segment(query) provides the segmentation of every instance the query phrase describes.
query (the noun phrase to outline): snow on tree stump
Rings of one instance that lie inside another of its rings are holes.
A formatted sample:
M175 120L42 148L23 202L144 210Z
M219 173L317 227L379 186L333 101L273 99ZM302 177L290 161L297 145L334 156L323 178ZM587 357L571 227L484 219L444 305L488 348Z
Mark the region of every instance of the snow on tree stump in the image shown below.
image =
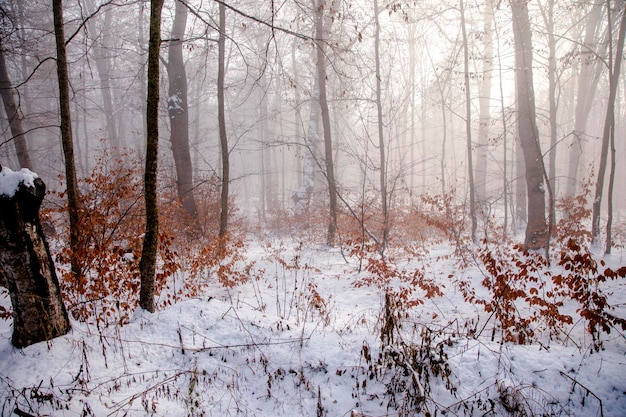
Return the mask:
M71 329L66 309L63 303L53 262L42 229L39 217L39 209L45 194L45 183L27 168L16 172L0 166L0 265L11 299L13 310L13 329L12 342L15 347L21 348L43 341L47 341L67 333Z

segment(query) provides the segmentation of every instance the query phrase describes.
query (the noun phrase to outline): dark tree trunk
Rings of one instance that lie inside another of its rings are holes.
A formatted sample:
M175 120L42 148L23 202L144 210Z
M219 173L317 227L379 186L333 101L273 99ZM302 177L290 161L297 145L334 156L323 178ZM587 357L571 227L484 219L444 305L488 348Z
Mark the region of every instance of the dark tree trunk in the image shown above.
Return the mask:
M0 36L0 91L11 131L18 160L20 167L24 168L33 169L28 150L25 136L20 117L18 113L18 109L15 102L7 69L5 60L4 47Z
M45 186L42 180L37 178L32 186L27 186L22 182L14 196L0 195L0 272L4 277L12 302L14 320L12 342L15 347L21 348L66 334L70 329L70 325L65 307L63 303L55 270L42 229L39 218L39 208L45 195Z
M218 108L218 120L222 167L221 211L220 214L220 221L219 236L222 244L227 233L228 225L228 208L229 186L229 154L225 115L225 94L224 90L225 74L225 47L226 33L225 35L226 25L225 8L224 4L220 3L219 8L219 22L220 32L218 42L218 78L217 82Z
M187 6L177 0L174 20L171 35L171 39L168 50L168 63L167 67L169 84L168 101L168 111L171 127L171 133L170 137L177 176L177 184L178 196L185 210L192 216L196 216L196 205L193 192L193 174L189 142L189 125L187 80L183 57L183 40L185 32L187 19Z
M540 249L545 247L548 237L548 232L546 223L544 170L537 129L532 72L532 48L530 24L528 15L527 0L510 0L513 13L513 27L515 46L516 81L518 104L518 134L525 162L525 174L528 202L528 219L524 245L526 249Z
M70 233L71 269L76 279L81 275L81 268L75 255L78 253L80 243L79 234L79 195L76 175L70 107L69 80L64 33L63 12L62 0L53 0L54 30L55 34L57 58L57 72L59 91L59 98L61 139L64 156L67 190Z
M149 28L150 34L148 56L148 60L146 124L147 141L146 152L146 163L144 177L144 190L146 217L146 228L141 259L139 264L141 280L140 305L145 311L154 312L154 294L159 225L158 220L157 187L158 147L159 134L158 123L159 93L159 53L161 41L160 35L161 29L161 16L163 4L163 0L151 0L150 24Z

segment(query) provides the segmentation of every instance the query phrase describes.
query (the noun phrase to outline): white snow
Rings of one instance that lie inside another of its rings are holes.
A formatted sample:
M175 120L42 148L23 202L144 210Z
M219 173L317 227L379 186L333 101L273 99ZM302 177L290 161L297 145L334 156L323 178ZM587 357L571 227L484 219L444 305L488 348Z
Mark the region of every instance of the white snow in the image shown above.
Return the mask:
M9 197L13 197L21 183L28 187L34 187L34 180L39 177L37 174L24 167L18 171L14 171L7 167L3 166L0 172L0 194Z
M379 333L382 296L377 288L352 286L358 275L353 264L347 263L338 249L289 242L253 243L246 250L246 258L256 262L255 271L266 271L259 279L233 289L224 289L211 277L210 292L199 298L186 300L153 314L138 310L128 325L103 327L75 322L69 335L19 350L10 346L11 321L0 321L0 410L5 417L17 407L34 415L75 416L320 416L377 416L398 415L388 407L390 382L395 375L392 369L375 366L380 346ZM424 329L434 330L433 345L448 338L441 348L453 373L449 377L456 391L450 392L439 377L430 376L428 409L439 408L437 415L504 415L504 409L497 402L518 400L537 415L622 417L626 409L626 341L618 331L604 336L604 351L591 353L591 339L583 330L584 322L575 323L567 334L545 339L541 344L519 345L492 340L489 316L480 306L465 303L452 281L466 278L478 284L483 277L478 269L458 270L451 246L432 247L427 259L420 263L429 275L445 286L444 296L428 300L411 311L403 329L403 340L421 345ZM613 313L625 317L626 284L616 280L611 286L611 302L619 307ZM311 285L326 302L326 306L311 302ZM481 334L471 336L467 328L486 326ZM620 264L619 254L606 259L608 265ZM6 291L0 298L0 305L10 306ZM372 364L365 360L364 345L371 352Z

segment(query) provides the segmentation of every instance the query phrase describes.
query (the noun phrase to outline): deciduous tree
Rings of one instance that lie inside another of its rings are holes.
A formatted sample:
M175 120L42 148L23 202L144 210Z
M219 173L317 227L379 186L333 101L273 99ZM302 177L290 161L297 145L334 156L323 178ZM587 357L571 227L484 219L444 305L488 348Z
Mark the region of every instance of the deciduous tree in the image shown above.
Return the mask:
M146 127L146 162L144 176L144 191L146 218L146 227L141 258L139 266L141 280L140 305L145 311L154 312L154 297L156 262L157 258L159 225L157 199L157 177L159 129L158 125L159 95L159 53L161 42L161 19L163 0L150 0L150 14L149 35L147 88Z
M176 1L175 13L168 50L168 62L167 66L169 87L168 92L168 113L170 121L170 136L176 172L178 197L186 211L192 216L196 216L196 205L193 190L193 173L189 141L189 124L187 76L183 56L183 42L185 34L187 19L187 6L180 1Z
M53 14L56 45L57 75L59 91L59 101L61 140L63 150L66 179L70 232L70 246L72 253L76 253L80 250L79 245L79 212L80 206L75 164L70 105L69 80L66 51L66 44L64 32L63 9L62 0L53 0ZM71 267L75 277L79 277L81 273L81 267L73 255L71 261Z
M542 249L547 243L548 233L546 221L544 168L536 121L535 100L532 68L533 64L532 51L532 40L527 0L510 0L513 16L513 27L515 46L515 59L518 114L518 135L524 158L526 187L528 199L528 218L524 245L526 249Z

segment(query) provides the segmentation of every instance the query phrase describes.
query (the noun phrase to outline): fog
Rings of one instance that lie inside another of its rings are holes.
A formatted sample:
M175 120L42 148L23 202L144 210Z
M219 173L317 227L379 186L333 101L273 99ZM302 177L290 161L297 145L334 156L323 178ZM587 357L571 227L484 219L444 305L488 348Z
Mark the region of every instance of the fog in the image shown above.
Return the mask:
M511 2L479 1L319 1L226 1L224 104L230 166L230 198L238 213L261 224L297 213L299 200L324 211L328 200L326 136L329 132L340 211L363 206L381 207L381 188L390 210L416 205L421 195L449 195L458 203L469 202L472 184L481 221L493 220L507 228L523 225L526 216L525 177L519 138L517 73L532 70L535 121L545 172L556 200L581 193L585 183L596 185L610 89L609 67L613 65L624 3L537 0L527 3L533 44L531 67L517 67ZM66 0L63 7L70 82L71 120L78 178L86 178L103 152L143 161L146 144L146 69L150 7L147 1ZM175 1L166 0L162 16L159 185L163 190L179 180L172 145L171 110L178 97L168 89L173 78L184 75L188 143L194 185L222 176L218 118L218 1L187 0L183 37L174 32ZM2 45L9 80L3 89L14 95L33 167L51 189L63 189L63 154L60 142L54 35L50 1L2 0L0 4L2 15ZM619 72L614 107L615 187L612 201L617 214L626 207L623 178L625 171L626 76ZM0 119L0 164L16 169L20 168L5 112ZM325 132L320 104L319 67L324 66L329 129ZM183 67L175 66L169 52L177 44L182 46ZM468 40L463 44L462 12ZM469 178L469 156L475 168Z

